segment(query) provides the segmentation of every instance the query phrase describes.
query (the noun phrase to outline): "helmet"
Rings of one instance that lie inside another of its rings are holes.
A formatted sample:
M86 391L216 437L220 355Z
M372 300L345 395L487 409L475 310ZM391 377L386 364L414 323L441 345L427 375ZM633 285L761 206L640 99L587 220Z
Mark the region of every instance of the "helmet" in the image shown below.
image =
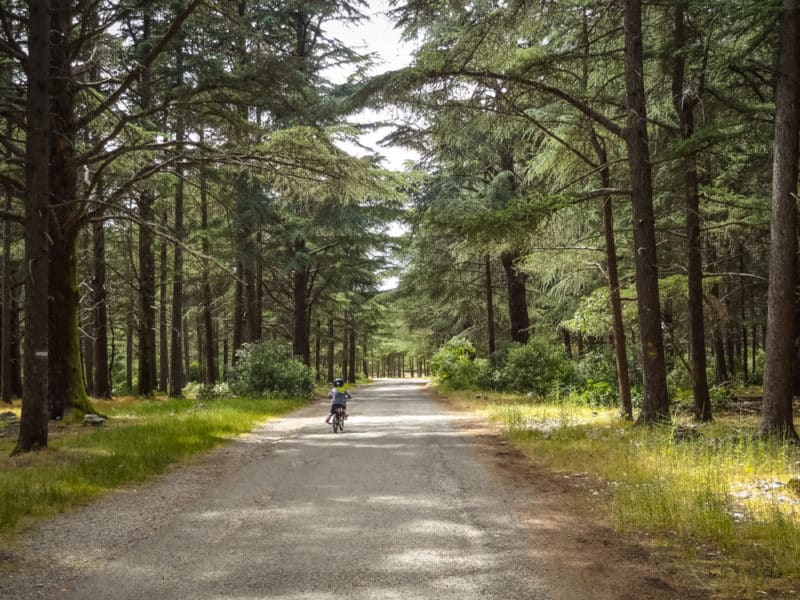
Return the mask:
M333 382L333 385L336 387L340 387L344 385L344 382L342 378L335 378Z

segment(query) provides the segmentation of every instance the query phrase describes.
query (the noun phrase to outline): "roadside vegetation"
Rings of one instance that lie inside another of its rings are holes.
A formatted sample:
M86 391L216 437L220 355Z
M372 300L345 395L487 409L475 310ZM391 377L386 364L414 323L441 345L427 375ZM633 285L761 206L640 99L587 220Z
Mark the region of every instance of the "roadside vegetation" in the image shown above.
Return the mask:
M188 399L137 399L129 397L106 401L94 401L95 408L110 418L103 427L87 429L78 424L60 424L51 429L51 443L47 451L9 458L15 439L0 439L0 541L6 542L36 519L71 509L125 484L143 480L190 456L212 448L238 435L248 432L259 423L299 407L306 400L287 398L226 398L202 402Z
M9 457L15 441L12 436L0 439L0 541L6 542L36 519L69 510L120 486L145 479L162 472L171 465L250 431L258 424L300 407L315 394L313 371L291 356L291 348L276 343L246 344L230 376L235 397L227 384L186 386L183 398L152 397L148 399L129 397L112 400L93 400L94 409L107 419L101 428L87 428L69 418L51 425L51 442L45 452ZM13 412L20 413L18 402Z
M800 593L800 448L794 445L755 438L759 418L757 402L734 398L717 407L715 423L693 424L689 407L677 405L670 425L641 428L622 418L613 403L590 401L582 391L565 389L540 396L472 389L466 390L440 384L437 389L456 405L484 414L501 430L505 438L535 462L562 473L587 475L593 483L586 488L586 502L614 527L652 545L665 548L684 561L681 577L701 582L715 598L756 597Z

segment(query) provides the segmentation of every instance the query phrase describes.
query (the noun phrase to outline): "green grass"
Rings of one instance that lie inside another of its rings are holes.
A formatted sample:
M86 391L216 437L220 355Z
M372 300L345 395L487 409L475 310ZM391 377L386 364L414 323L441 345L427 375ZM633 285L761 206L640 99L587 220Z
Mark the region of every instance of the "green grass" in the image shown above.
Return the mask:
M304 401L275 399L224 399L200 403L189 400L171 400L95 402L97 410L110 417L108 425L102 428L64 427L52 433L48 450L12 458L8 457L14 444L14 440L0 440L0 540L7 542L36 519L70 509L124 484L141 480L163 471L171 464L218 445L235 436L249 431L257 424L301 406Z
M795 446L754 439L756 419L718 415L716 423L698 426L691 438L677 441L672 427L639 428L619 419L617 410L592 408L563 401L532 404L527 399L494 395L477 400L461 393L447 396L487 415L503 430L508 439L534 460L557 470L586 473L605 481L605 493L592 498L619 530L648 533L656 542L670 545L692 564L702 564L718 575L712 591L722 597L756 597L767 588L800 595L800 495L781 485L800 476L800 450Z

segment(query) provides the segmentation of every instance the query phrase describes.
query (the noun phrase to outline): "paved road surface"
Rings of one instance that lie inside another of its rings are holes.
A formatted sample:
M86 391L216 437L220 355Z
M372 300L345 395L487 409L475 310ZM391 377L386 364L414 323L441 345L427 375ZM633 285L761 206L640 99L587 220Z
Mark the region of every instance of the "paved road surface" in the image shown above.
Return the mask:
M303 600L354 599L443 600L550 599L535 560L536 543L512 508L519 499L493 476L456 422L467 417L451 413L423 392L420 382L388 380L357 389L350 404L351 416L342 435L324 425L321 405L312 406L237 443L249 457L205 486L196 486L190 497L180 496L160 504L174 514L117 547L111 556L92 556L88 550L74 549L76 562L87 561L80 573L52 588L46 581L37 587L64 599L247 600L260 598ZM137 519L146 520L148 507L140 505Z

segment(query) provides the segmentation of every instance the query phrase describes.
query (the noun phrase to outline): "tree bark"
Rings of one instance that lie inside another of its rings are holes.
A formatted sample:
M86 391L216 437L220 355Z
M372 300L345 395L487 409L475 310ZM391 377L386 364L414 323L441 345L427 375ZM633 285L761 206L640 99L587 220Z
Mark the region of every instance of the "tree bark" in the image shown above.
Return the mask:
M139 229L139 321L138 344L139 348L138 377L138 394L142 396L151 396L157 387L156 342L156 289L153 224L154 220L153 193L146 188L138 195ZM142 110L146 112L151 106L151 69L147 64L141 71L139 90ZM151 7L146 3L143 7L142 24L142 39L145 45L151 43Z
M798 112L800 101L800 0L783 0L780 31L780 46L776 95L775 130L772 189L767 328L767 346L761 423L757 435L790 439L798 439L793 420L791 379L794 321L794 297L797 278L796 269L797 239L797 196L800 120Z
M356 342L355 319L351 313L350 317L349 338L349 350L348 373L347 377L349 383L353 384L356 383Z
M177 169L177 176L174 207L174 234L176 241L174 248L173 261L174 265L170 349L170 374L169 397L178 398L182 396L182 391L185 381L184 377L182 337L183 321L183 270L184 266L183 245L185 239L184 216L184 174L183 169L180 164ZM185 130L183 120L183 115L178 114L176 124L176 134L177 152L181 151L185 137ZM176 51L176 66L180 85L183 75L183 51L180 42Z
M0 388L0 397L4 403L11 403L13 395L12 390L12 296L15 279L12 272L11 241L12 223L8 219L3 222L3 243L2 290L2 320L0 342ZM10 212L11 208L11 194L7 191L6 202L6 210Z
M514 250L503 252L500 258L506 274L510 323L510 333L512 341L524 344L528 342L530 324L527 305L526 286L526 275L517 269L516 263L520 257L520 250Z
M693 409L695 419L702 422L712 421L712 411L706 372L706 347L703 305L701 229L699 203L698 180L696 157L692 152L681 159L686 209L686 226L688 249L688 270L689 342L694 404ZM675 8L675 61L672 86L673 102L680 125L682 140L688 140L694 135L694 108L699 99L685 92L685 54L687 46L685 20L685 5L680 1Z
M258 299L258 285L255 266L252 264L253 258L248 256L248 260L245 264L243 276L244 280L243 290L244 292L245 316L245 342L253 343L259 341L261 336L261 323Z
M105 244L105 226L103 221L98 221L93 224L92 236L93 240L93 273L92 290L94 317L94 380L95 386L94 393L96 397L107 399L112 398L108 353L107 302L106 279Z
M201 226L203 232L202 245L203 256L201 280L203 304L202 309L202 317L204 337L206 381L212 384L218 380L217 359L215 349L213 314L213 298L211 289L209 267L209 258L210 249L209 238L207 185L205 168L201 166L200 173Z
M620 405L620 412L624 419L633 420L631 390L627 354L627 343L624 329L618 270L618 264L614 225L612 196L608 195L604 198L602 209L607 275L609 290L609 301L612 318L612 335L615 357ZM606 190L611 188L611 176L605 144L593 134L594 145L601 163L601 183Z
M155 261L153 251L154 238L152 225L154 217L153 204L154 199L148 190L139 195L138 202L139 220L139 299L138 362L138 394L142 396L151 396L157 387L156 376L156 312L155 283Z
M90 396L95 395L94 374L94 312L94 295L91 286L93 279L92 271L93 267L93 261L91 257L84 266L89 280L87 287L89 291L83 294L80 312L80 317L82 321L81 330L82 357L84 366L83 371L86 392ZM81 237L81 256L94 256L90 251L90 247L92 243L92 233L90 230L83 233Z
M624 0L626 105L628 118L625 134L631 180L631 191L633 214L633 230L637 296L638 318L641 340L644 387L644 397L637 423L646 424L670 420L659 294L651 172L647 126L643 56L641 0Z
M178 169L178 179L175 189L175 247L173 251L172 300L172 327L170 331L170 345L169 394L170 398L180 398L183 394L184 375L183 368L183 242L185 235L183 224L183 205L184 197L183 174L182 169ZM183 142L183 132L180 125L178 131L179 140Z
M490 356L496 352L495 327L492 280L491 271L491 259L488 253L485 256L485 276L487 315L488 352Z
M242 279L243 275L243 266L241 261L237 262L235 287L234 292L233 327L232 354L232 363L234 366L237 362L237 353L245 341L245 325L244 327L245 313L244 284Z
M79 325L80 300L78 285L76 238L71 231L64 231L62 236L54 236L50 254L50 269L49 350L51 357L59 357L49 361L49 383L48 390L50 419L62 419L72 408L86 413L91 411L84 383L81 356Z
M318 384L322 380L321 373L321 323L319 319L316 320L315 335L315 378Z
M51 419L61 418L73 408L86 412L91 410L84 386L80 349L78 274L76 244L80 229L79 206L77 202L77 169L75 153L76 125L74 110L76 87L72 71L72 48L73 13L71 0L56 0L51 3L50 49L50 91L51 95L50 166L49 170L51 211L49 224L51 241L49 286L50 306L49 319L50 352L48 393Z
M720 386L727 385L730 381L730 376L727 367L723 329L723 321L717 316L714 320L712 328L712 340L714 352L715 378L715 385ZM712 243L708 243L707 248L708 262L710 266L709 270L712 274L716 269L716 265L717 259L716 250ZM716 302L720 303L720 291L718 283L714 283L711 289L711 293Z
M347 378L348 370L349 348L349 331L350 327L346 312L343 319L342 342L342 351L341 374L341 378Z
M50 2L46 0L32 0L29 4L27 82L25 175L26 187L25 210L25 304L26 326L24 362L25 378L20 429L14 454L46 448L48 443L48 273L48 243L50 190L49 185L49 117L50 113L49 88L50 46L49 42L50 22Z
M160 244L159 271L159 365L158 390L165 393L168 391L169 372L168 339L168 305L167 262L168 258L167 243L162 237ZM166 230L167 226L167 218L166 211L162 212L161 221L162 229Z
M190 336L189 320L187 317L184 317L183 322L182 337L184 366L183 370L184 376L183 382L184 384L189 381L195 381L191 374Z
M327 353L326 357L327 361L327 381L332 382L334 378L335 350L334 325L333 319L331 317L328 321L327 349Z
M133 367L134 345L134 334L136 327L134 316L136 302L132 297L128 304L128 310L126 322L126 356L125 361L126 371L126 389L128 394L133 394Z
M310 358L308 294L309 272L304 263L296 267L293 272L293 318L294 322L293 335L293 354L301 359L306 365L310 367ZM299 239L294 243L294 252L296 257L304 253L306 249L305 240Z

